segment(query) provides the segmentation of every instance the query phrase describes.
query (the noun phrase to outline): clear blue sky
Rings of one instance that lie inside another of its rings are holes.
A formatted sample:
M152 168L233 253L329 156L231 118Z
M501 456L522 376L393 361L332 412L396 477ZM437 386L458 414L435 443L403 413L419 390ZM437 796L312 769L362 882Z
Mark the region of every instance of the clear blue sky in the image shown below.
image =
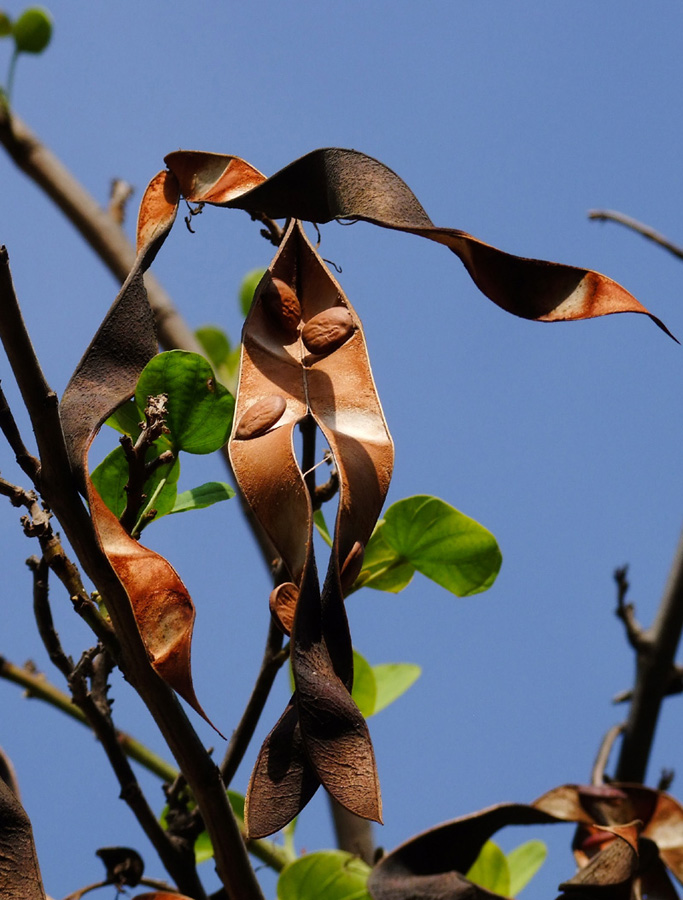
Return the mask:
M342 267L341 283L365 325L374 374L398 452L390 500L418 493L435 493L492 529L505 555L501 575L490 593L459 601L420 577L399 597L364 591L348 603L355 646L373 662L410 661L423 665L423 677L404 699L371 721L387 823L376 838L387 849L426 827L500 801L529 801L558 783L586 781L603 733L623 715L609 700L632 683L632 658L614 613L613 568L628 562L640 619L649 624L661 594L683 517L681 375L683 351L644 317L621 315L586 323L543 325L512 318L480 295L457 260L442 247L361 224L346 229L332 223L323 229L322 254ZM267 174L318 146L349 146L380 158L406 180L437 225L461 228L510 252L594 268L621 282L683 339L682 263L622 228L588 222L590 208L620 209L683 242L680 99L683 76L683 7L673 0L576 2L307 2L77 4L54 0L55 36L44 57L19 60L14 107L104 204L111 177L124 177L141 191L171 150L189 148L239 154ZM102 751L85 731L0 682L0 743L14 759L34 829L47 889L56 899L101 875L98 846L127 843L142 848L151 875L162 872L123 803ZM232 503L161 523L147 534L184 577L198 608L194 655L196 693L223 732L234 727L258 668L267 622L268 578ZM8 246L18 295L49 381L61 392L117 290L113 279L44 197L0 154L0 242ZM179 223L154 268L193 327L212 321L239 335L236 289L244 270L268 263L271 251L245 213L211 209L196 221L194 237ZM9 504L0 519L4 584L1 653L20 663L29 658L58 682L31 626L30 578L22 560L35 550L22 535ZM651 783L663 766L681 769L683 709L676 698L667 701L650 770ZM545 898L572 870L569 828L549 842L554 856L526 897ZM159 737L131 692L116 680L116 723L162 751ZM299 846L312 850L332 841L322 791L299 822ZM77 655L89 639L56 584L51 595L66 648ZM220 459L211 457L184 471L183 486L223 476ZM289 689L283 676L264 715L259 740L278 717ZM3 476L20 479L7 449L0 456ZM234 786L244 790L257 747L253 748ZM16 396L8 366L0 362L0 376L11 399ZM198 720L200 734L222 754L217 737ZM160 809L163 800L152 778L142 777ZM0 45L0 72L9 49Z

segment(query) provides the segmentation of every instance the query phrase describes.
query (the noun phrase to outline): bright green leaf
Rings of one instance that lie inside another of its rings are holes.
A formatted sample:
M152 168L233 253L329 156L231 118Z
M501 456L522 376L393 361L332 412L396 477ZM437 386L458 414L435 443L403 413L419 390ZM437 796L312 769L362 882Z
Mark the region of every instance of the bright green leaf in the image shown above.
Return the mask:
M213 325L207 325L196 329L195 335L205 353L207 358L214 368L217 369L224 364L229 357L231 352L231 346L229 338L223 330Z
M176 513L205 508L214 504L231 498L235 495L235 491L229 484L222 482L209 482L178 494L173 509L169 512Z
M119 432L131 436L135 441L141 432L140 424L144 421L144 417L140 412L135 401L131 399L120 407L107 419L105 423Z
M494 893L510 897L510 878L506 856L494 841L487 841L483 846L479 855L472 866L466 874L467 879Z
M39 54L48 46L52 35L52 20L48 11L41 7L33 7L25 10L12 25L12 30L17 52Z
M129 465L121 446L114 450L96 467L91 476L93 484L109 509L118 517L122 514L126 506L127 498L125 487L129 479ZM165 478L165 484L154 502L154 507L157 511L156 519L171 512L175 504L180 465L177 457L173 463L160 466L155 470L145 484L144 489L146 495L149 499ZM147 461L157 457L163 448L156 444L148 451Z
M314 511L314 523L318 531L327 545L331 548L333 543L326 521L321 509Z
M365 548L362 571L354 584L353 591L365 586L393 593L397 593L404 589L411 581L415 570L414 566L402 558L384 539L384 521L380 520Z
M244 277L239 288L239 303L242 314L246 316L249 312L255 291L266 270L262 268L250 270Z
M346 852L335 850L327 850L308 854L287 865L280 874L277 885L278 900L344 900L371 900L366 887L371 868L361 860Z
M493 584L501 565L502 557L495 538L487 529L438 498L429 496L414 496L397 502L386 511L382 533L383 540L404 560L410 563L417 570L458 596L467 596L485 590Z
M156 355L147 365L141 375L136 389L135 400L139 409L144 409L149 397L165 393L168 397L166 424L170 432L169 437L176 452L182 450L190 453L201 454L213 452L225 444L229 435L234 411L234 397L216 380L210 364L198 354L177 350Z
M547 848L544 842L536 838L520 845L507 854L507 861L509 870L510 886L510 896L516 897L535 875L543 864L547 855Z
M376 702L376 692L375 677L372 668L362 655L354 649L353 654L354 675L352 697L364 717L368 718L375 712Z
M389 663L376 665L372 667L375 683L376 693L374 710L375 714L390 705L410 688L421 675L421 667L411 663Z
M0 37L5 37L11 35L12 31L12 22L9 16L4 11L0 11Z

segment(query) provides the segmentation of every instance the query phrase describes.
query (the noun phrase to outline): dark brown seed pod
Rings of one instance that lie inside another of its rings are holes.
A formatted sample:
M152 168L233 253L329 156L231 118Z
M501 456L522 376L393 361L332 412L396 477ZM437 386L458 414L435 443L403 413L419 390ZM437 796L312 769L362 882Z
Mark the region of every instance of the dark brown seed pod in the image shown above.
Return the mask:
M310 319L303 328L301 336L304 344L311 353L318 355L326 355L332 352L345 343L354 331L354 321L350 312L344 306L337 306L324 311Z
M243 440L255 438L266 433L269 429L279 421L285 411L287 405L285 398L280 395L270 395L256 402L245 411L240 420L235 433L235 438Z
M268 316L287 334L293 337L297 332L301 319L301 307L295 292L286 282L277 278L272 278L265 288L261 296L263 304Z
M293 582L285 582L274 588L270 595L269 602L270 610L279 628L287 635L291 634L299 591L298 587Z
M364 545L357 540L353 545L341 568L340 575L343 593L346 594L358 577L362 569L364 557Z

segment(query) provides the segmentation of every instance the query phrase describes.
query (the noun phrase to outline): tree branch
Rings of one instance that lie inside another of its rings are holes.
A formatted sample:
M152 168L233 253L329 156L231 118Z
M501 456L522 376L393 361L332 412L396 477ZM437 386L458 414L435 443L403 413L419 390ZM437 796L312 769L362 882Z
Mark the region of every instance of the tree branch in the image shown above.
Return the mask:
M617 765L615 778L619 781L638 782L644 781L662 701L670 686L675 657L683 628L683 537L682 533L665 589L653 626L641 635L641 640L636 657L636 677L632 701Z
M612 221L622 225L632 230L651 241L664 248L678 258L683 259L683 248L673 243L664 236L650 227L630 217L616 211L604 210L590 210L587 217L592 220L603 221Z

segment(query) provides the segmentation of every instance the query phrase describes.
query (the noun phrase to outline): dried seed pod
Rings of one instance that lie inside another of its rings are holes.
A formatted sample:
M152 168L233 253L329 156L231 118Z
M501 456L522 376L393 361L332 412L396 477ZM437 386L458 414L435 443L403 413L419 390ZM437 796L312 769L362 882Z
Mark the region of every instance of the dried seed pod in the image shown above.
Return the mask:
M340 575L343 593L346 594L358 577L362 568L364 557L364 545L357 540L353 545L341 568Z
M287 405L285 398L280 395L271 395L261 399L248 408L241 418L235 433L235 438L243 440L254 438L264 434L277 423L284 413Z
M269 602L270 610L279 628L287 635L291 633L296 607L299 595L299 589L293 582L285 582L274 588L270 595Z
M269 317L287 334L293 337L297 332L301 319L301 306L294 290L284 281L278 278L272 278L262 293L263 303Z
M309 320L304 327L301 334L304 345L312 353L318 355L326 355L332 352L345 343L354 331L354 322L351 313L343 306L331 308L320 313Z

